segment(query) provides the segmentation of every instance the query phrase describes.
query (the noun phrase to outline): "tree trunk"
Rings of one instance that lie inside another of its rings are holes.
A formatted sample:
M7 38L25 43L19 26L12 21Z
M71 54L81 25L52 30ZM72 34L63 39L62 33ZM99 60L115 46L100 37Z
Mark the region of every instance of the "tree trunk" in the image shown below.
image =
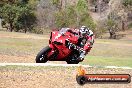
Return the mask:
M13 23L10 23L10 29L9 27L11 33L13 30Z
M125 31L125 23L126 22L122 21L122 31Z
M24 31L26 34L27 30L26 27Z
M62 0L60 0L60 8L61 10L63 5Z
M109 30L110 37L108 38L112 39L115 39L116 38L115 33L115 31L111 28L107 30Z
M113 34L110 32L108 33L110 33L110 37L108 38L112 39Z
M26 15L24 15L24 31L26 34L27 30L27 23L26 18L27 20Z
M97 5L95 5L95 12L97 12L98 8L97 9Z

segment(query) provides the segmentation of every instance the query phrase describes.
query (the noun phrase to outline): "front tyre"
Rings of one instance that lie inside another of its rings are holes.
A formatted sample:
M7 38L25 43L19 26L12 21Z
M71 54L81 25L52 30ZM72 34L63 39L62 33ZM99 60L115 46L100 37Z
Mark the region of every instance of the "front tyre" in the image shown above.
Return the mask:
M36 59L36 63L46 63L48 61L48 57L47 59L48 52L52 49L48 46L47 46L44 48L37 54Z

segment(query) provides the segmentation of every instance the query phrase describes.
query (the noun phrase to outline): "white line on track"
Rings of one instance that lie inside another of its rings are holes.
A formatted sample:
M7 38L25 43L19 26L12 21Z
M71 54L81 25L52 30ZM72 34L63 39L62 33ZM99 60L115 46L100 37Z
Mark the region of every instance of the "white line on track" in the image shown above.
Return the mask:
M68 67L79 67L80 66L85 67L98 68L108 68L121 69L132 69L131 67L125 67L111 66L92 66L88 65L74 64L60 64L46 63L0 63L0 66L8 66L12 65L19 66L54 66L59 67L57 66Z

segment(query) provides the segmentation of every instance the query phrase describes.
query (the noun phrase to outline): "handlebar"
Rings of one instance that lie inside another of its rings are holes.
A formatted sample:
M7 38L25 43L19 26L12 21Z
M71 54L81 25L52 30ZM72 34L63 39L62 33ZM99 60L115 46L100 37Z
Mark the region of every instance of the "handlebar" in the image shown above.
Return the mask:
M70 41L69 40L65 40L66 47L70 49L79 51L80 52L85 52L81 47L74 45L76 44L70 43Z

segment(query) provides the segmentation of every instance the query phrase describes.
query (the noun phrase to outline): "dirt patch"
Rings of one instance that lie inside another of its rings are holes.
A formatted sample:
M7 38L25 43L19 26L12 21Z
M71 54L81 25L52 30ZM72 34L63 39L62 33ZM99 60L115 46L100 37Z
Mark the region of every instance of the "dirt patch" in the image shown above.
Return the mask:
M35 63L35 57L37 56L33 55L21 56L19 56L5 55L1 55L0 53L0 63ZM46 63L50 63L61 64L66 64L66 62L64 61L49 61Z
M120 88L131 88L132 84L132 83L126 84L86 84L83 86L78 85L76 81L76 77L77 69L76 67L21 67L19 66L15 67L9 66L11 67L0 67L0 88L77 88L81 87L86 88ZM97 74L101 73L110 74L128 74L132 75L132 70L114 69L103 69L91 68L87 68L87 72L89 73L93 73Z
M0 62L3 63L34 63L35 61L35 56L34 55L26 56L19 56L5 55L1 55L0 53Z
M49 39L49 34L48 33L44 35L41 35L37 34L39 35L35 34L27 33L28 34L22 33L12 32L8 32L0 31L1 35L0 34L0 38L14 38L27 39Z
M5 35L7 36L0 36L2 38L17 38L24 39L22 38L27 39L50 39L47 37L48 38L44 37L40 37L36 36L38 37L34 36L27 36L29 35L23 36L9 36Z

